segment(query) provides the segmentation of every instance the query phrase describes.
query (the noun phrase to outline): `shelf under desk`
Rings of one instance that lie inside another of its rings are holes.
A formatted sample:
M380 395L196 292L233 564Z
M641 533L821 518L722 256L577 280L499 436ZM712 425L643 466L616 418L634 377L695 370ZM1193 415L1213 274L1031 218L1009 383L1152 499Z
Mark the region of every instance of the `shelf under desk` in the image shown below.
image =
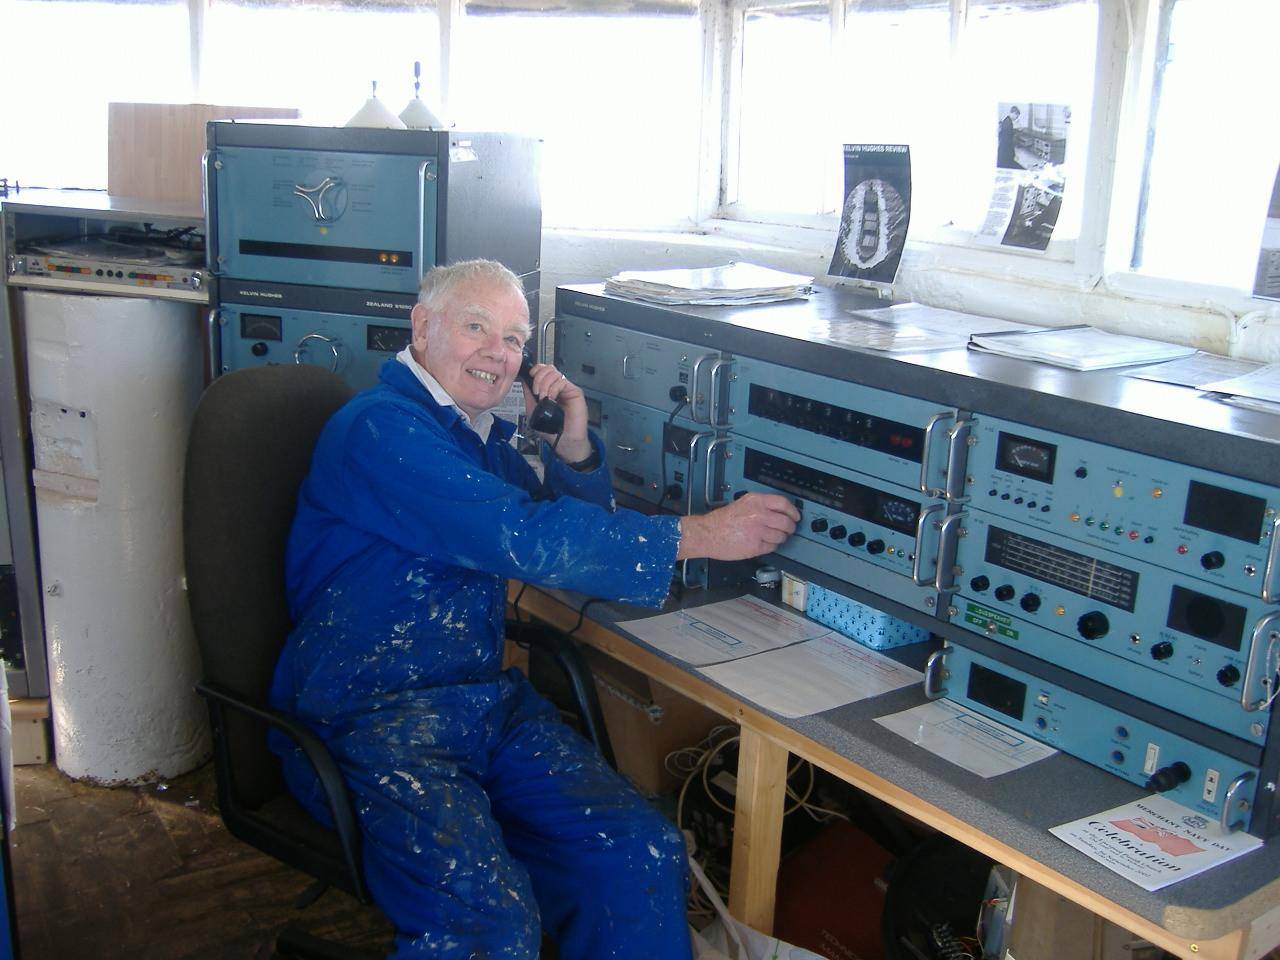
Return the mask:
M741 590L692 591L658 611L621 604L592 602L574 637L736 721L742 727L729 906L737 916L760 929L771 929L781 836L788 754L792 753L1147 940L1187 960L1255 960L1280 944L1280 842L1273 840L1257 851L1157 892L1145 892L1051 835L1047 828L1145 796L1141 789L1062 753L1014 772L985 780L885 730L873 719L924 703L921 687L915 686L806 717L787 720L750 704L689 666L626 634L616 623L731 598ZM578 623L584 597L530 586L520 596L519 612L567 630ZM514 601L521 587L513 583L509 597Z

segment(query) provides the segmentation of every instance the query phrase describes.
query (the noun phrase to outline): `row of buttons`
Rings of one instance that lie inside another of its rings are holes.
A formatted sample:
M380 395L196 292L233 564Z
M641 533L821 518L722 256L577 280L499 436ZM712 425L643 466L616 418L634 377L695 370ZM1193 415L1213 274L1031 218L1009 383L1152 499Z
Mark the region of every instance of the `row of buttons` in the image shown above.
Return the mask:
M881 539L875 539L868 542L865 534L859 530L849 533L846 527L841 524L830 526L829 521L823 518L816 518L810 522L810 530L815 533L821 533L826 532L834 540L846 540L851 546L859 547L866 543L867 552L875 555L886 551L886 543ZM891 547L887 549L891 554L896 551Z
M1012 500L1015 505L1023 505L1025 497L1020 496L1014 497L1009 493L1000 494L996 489L992 489L987 492L989 496L994 497L999 496L1000 499L1007 501ZM1038 505L1041 512L1046 513L1051 512L1051 505L1048 504L1040 505L1034 500L1026 501L1026 506L1030 509L1035 510Z

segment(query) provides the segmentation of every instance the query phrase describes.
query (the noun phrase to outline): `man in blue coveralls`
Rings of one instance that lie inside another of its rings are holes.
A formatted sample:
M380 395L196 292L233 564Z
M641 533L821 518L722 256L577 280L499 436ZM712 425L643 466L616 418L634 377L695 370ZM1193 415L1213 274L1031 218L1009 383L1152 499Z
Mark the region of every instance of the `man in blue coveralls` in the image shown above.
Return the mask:
M520 280L492 261L471 261L430 271L412 314L412 345L382 367L379 385L356 396L325 425L303 488L288 547L286 574L294 628L277 665L271 702L299 716L329 744L353 793L364 840L364 864L369 890L397 927L395 957L533 960L543 927L558 941L562 960L688 960L685 852L681 834L645 803L515 670L501 671L507 578L658 607L667 594L673 562L688 557L742 559L769 552L790 535L799 516L782 496L753 494L699 517L649 516L614 507L601 440L588 432L584 393L550 364L533 367L533 394L558 401L566 417L557 445L543 444L544 484L509 443L514 428L488 412L503 400L517 375L530 325ZM314 777L300 752L278 744L290 788L319 820L329 820Z

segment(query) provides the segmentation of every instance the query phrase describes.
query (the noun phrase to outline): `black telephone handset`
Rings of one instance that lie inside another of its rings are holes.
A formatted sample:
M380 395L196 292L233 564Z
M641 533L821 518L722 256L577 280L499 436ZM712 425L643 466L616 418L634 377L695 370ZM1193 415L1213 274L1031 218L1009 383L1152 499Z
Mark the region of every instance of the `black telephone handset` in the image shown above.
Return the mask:
M529 427L536 432L557 435L562 434L564 427L564 411L556 402L549 398L544 397L537 400L535 407L528 421ZM519 370L518 377L532 392L533 388L531 371L532 361L528 354L524 354Z

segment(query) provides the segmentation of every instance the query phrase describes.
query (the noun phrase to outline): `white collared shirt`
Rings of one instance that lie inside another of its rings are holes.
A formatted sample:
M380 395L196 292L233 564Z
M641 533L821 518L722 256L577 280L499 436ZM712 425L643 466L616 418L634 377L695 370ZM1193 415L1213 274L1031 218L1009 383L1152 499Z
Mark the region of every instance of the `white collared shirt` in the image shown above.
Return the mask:
M461 409L438 381L413 357L410 348L406 347L398 353L396 359L407 366L414 375L430 393L432 397L439 405L455 407L460 419L478 434L482 443L486 443L495 418L490 411L484 411L473 420Z

